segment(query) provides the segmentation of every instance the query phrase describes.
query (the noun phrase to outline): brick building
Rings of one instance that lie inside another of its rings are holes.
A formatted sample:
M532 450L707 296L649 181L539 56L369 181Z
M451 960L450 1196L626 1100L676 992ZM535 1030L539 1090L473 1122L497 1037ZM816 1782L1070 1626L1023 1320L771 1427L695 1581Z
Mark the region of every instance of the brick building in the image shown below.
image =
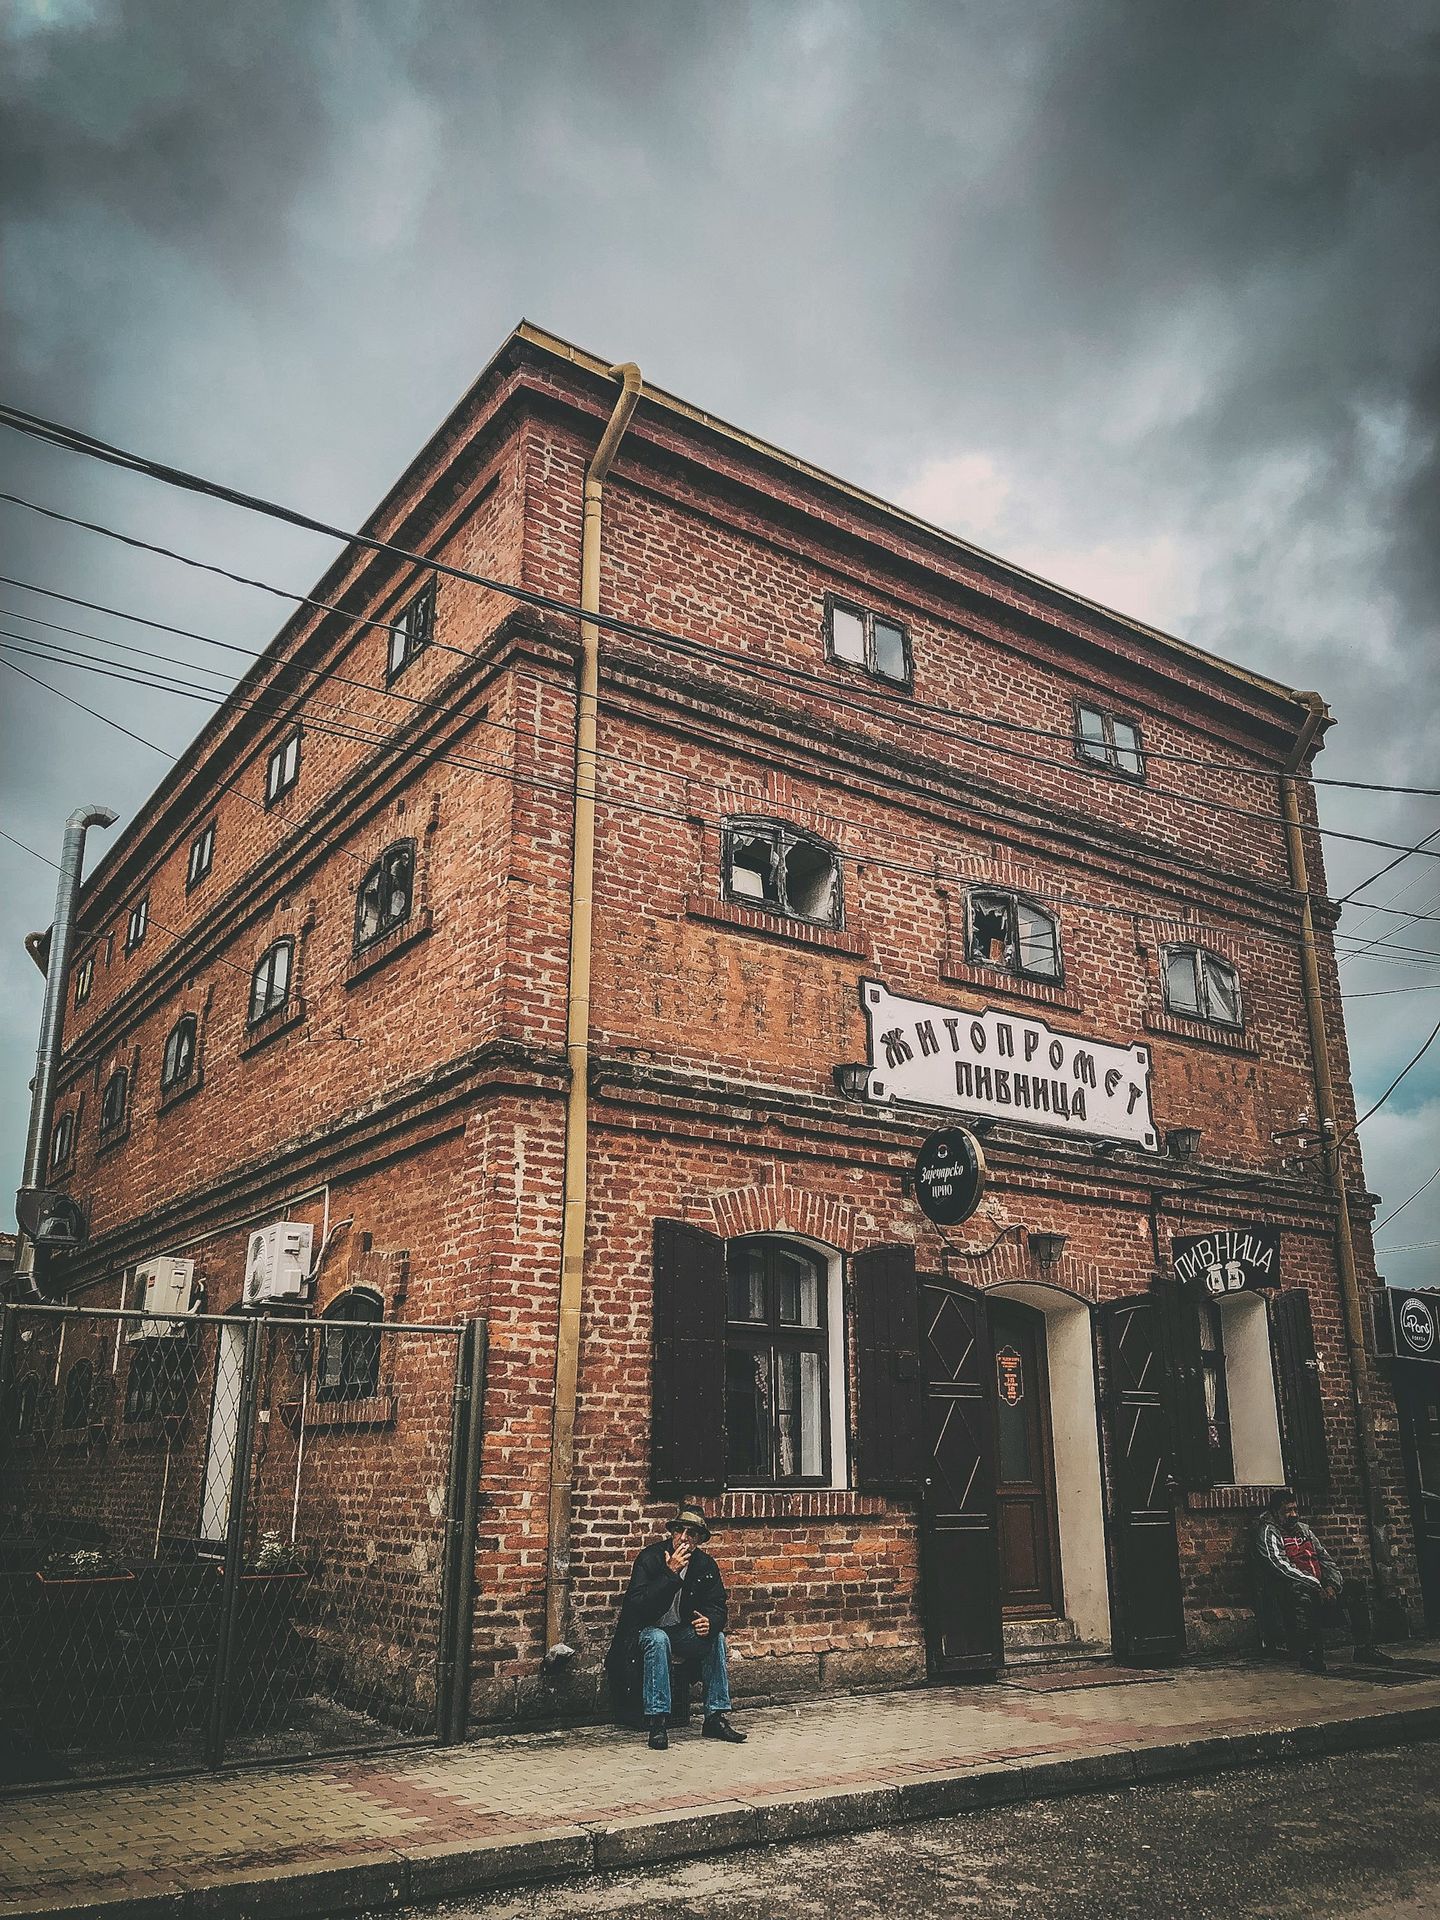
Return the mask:
M1288 1476L1307 1490L1346 1566L1413 1611L1413 1567L1391 1406L1348 1324L1337 1200L1309 1129L1323 1110L1305 991L1303 850L1340 1130L1354 1118L1308 767L1326 716L1307 698L1039 581L659 391L643 389L604 484L599 637L593 932L581 1164L567 1191L583 1250L563 1282L572 885L581 646L569 607L581 601L584 478L621 389L606 364L522 324L369 520L368 535L427 558L350 548L289 622L86 884L51 1155L52 1173L88 1210L90 1242L55 1270L70 1302L134 1305L137 1266L185 1255L211 1312L242 1304L249 1234L272 1221L308 1228L317 1335L276 1382L270 1444L296 1446L370 1555L414 1556L405 1514L422 1499L414 1423L444 1382L380 1366L375 1322L484 1319L488 1329L470 1691L479 1718L586 1710L631 1555L682 1490L707 1500L737 1605L732 1639L741 1690L763 1693L989 1671L1020 1649L1107 1646L1161 1660L1253 1632L1245 1537L1264 1490ZM948 1122L983 1140L985 1197L962 1226L932 1226L910 1180L921 1140ZM162 1341L95 1354L138 1445L163 1393ZM207 1539L217 1422L197 1415L185 1432L170 1525ZM1359 1284L1374 1281L1359 1153L1343 1147ZM1297 752L1299 830L1287 840L1281 791ZM520 586L527 602L436 567Z

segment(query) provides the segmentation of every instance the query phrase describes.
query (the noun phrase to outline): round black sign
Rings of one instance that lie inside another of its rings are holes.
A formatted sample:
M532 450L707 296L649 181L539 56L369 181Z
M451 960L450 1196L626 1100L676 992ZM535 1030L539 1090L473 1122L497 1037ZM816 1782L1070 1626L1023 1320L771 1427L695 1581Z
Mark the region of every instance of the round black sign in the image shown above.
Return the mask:
M915 1167L916 1196L923 1212L935 1225L950 1226L962 1223L974 1213L985 1190L987 1168L979 1141L964 1128L946 1128L929 1135L918 1151Z

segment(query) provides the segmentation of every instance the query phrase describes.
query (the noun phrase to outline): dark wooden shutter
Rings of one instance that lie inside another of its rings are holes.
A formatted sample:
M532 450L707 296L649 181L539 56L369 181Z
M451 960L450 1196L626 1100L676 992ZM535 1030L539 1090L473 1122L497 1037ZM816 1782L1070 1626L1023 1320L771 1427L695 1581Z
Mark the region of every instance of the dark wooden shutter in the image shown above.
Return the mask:
M725 1400L726 1271L723 1240L686 1222L657 1218L653 1234L653 1331L651 1480L655 1492L678 1494L718 1490L724 1486L726 1453Z
M1309 1298L1303 1289L1282 1290L1272 1298L1270 1323L1287 1479L1296 1491L1311 1494L1324 1493L1329 1483L1328 1451L1326 1446L1323 1403Z
M913 1246L885 1245L859 1252L852 1261L856 1349L856 1485L869 1491L905 1491L914 1489L920 1481L921 1433L916 1272Z
M1160 1353L1164 1370L1163 1398L1169 1433L1170 1460L1177 1484L1187 1489L1206 1489L1215 1483L1215 1452L1209 1443L1198 1313L1194 1298L1172 1277L1156 1276L1150 1289L1159 1311Z
M1111 1632L1116 1653L1137 1665L1168 1664L1184 1657L1185 1635L1177 1536L1169 1469L1169 1423L1165 1417L1160 1306L1152 1297L1123 1297L1104 1304L1099 1311L1105 1339L1116 1610Z

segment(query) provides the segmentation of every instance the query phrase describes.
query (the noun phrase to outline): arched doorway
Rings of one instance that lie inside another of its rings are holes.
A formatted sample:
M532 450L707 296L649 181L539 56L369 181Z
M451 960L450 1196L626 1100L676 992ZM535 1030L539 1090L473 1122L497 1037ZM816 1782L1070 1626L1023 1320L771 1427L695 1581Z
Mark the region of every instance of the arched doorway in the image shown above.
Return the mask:
M997 1495L1003 1617L1012 1622L1059 1620L1073 1625L1075 1640L1089 1647L1108 1647L1112 1638L1096 1386L1093 1314L1088 1301L1057 1287L1029 1281L1002 1282L985 1290L995 1352L997 1422ZM1007 1346L1019 1354L1021 1399L1012 1407L1004 1375L1015 1366L1003 1356ZM1008 1421L1011 1457L1002 1459Z

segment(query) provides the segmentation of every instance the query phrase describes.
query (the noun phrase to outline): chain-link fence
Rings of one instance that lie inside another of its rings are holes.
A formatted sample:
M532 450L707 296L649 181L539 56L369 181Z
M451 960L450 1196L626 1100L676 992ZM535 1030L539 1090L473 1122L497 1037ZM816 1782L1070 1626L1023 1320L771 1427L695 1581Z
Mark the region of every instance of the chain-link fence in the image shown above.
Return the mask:
M14 1304L0 1310L0 1769L11 1782L89 1778L460 1737L464 1727L484 1343L482 1325L427 1327L378 1322L189 1314L179 1317Z

